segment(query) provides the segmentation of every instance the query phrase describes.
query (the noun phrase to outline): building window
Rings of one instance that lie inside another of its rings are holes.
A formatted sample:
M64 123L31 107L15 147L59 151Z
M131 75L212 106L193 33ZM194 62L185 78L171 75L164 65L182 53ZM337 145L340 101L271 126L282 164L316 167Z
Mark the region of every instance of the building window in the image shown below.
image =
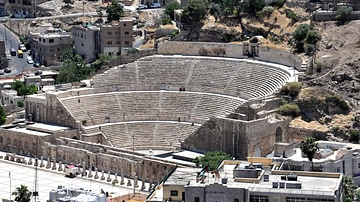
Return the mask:
M239 200L240 199L236 198L235 197L234 202L239 202Z
M82 44L81 42L81 46L84 46L83 42Z
M126 27L126 23L124 23L124 27Z
M83 34L81 34L81 38L83 38Z
M57 51L60 51L60 48L57 48Z
M269 197L268 196L258 195L250 195L250 202L270 202L269 199Z
M112 41L107 41L107 45L112 45Z
M127 31L124 32L125 35L129 35L129 32Z
M54 43L54 39L49 39L49 43Z
M46 42L45 38L44 40L43 38L43 42Z
M306 199L302 197L286 197L286 202L306 202Z
M200 201L199 197L195 197L195 198L194 202L200 202Z
M115 32L115 35L118 35L118 32Z
M170 193L171 196L178 196L178 191L176 190L171 190Z
M120 41L116 41L116 44L120 44Z
M125 44L129 44L129 41L125 41Z
M358 169L360 169L360 163L358 163Z
M107 32L107 35L112 35L112 32Z

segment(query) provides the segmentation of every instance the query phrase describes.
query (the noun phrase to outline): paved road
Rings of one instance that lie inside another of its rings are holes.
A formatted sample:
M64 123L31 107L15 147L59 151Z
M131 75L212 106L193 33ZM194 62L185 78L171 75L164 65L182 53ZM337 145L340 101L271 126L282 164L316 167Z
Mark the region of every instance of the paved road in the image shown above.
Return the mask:
M19 58L16 56L9 56L6 58L10 59L9 62L9 68L11 68L12 72L8 74L2 75L0 75L0 78L3 78L7 76L11 76L16 75L22 73L24 69L34 68L29 63L28 65L26 57L28 56L28 53L24 53L24 57L23 58ZM5 40L6 52L10 53L9 52L11 48L13 48L17 51L20 42L19 41L16 35L14 34L4 26L5 25L0 24L0 39L4 39Z

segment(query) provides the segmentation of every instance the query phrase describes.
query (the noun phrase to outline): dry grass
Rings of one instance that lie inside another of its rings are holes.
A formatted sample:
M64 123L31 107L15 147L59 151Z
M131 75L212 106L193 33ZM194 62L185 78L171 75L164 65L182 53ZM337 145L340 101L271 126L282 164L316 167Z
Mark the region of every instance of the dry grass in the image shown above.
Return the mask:
M154 48L155 40L156 39L152 39L147 41L146 42L146 43L141 46L140 49L149 49Z
M327 127L328 126L322 125L316 121L307 122L303 120L299 117L291 121L290 126L293 127L308 129L313 130L324 132L327 132L331 130Z
M312 87L302 88L298 96L298 100L303 101L310 101L314 99L325 102L326 97L335 95L333 93L322 88L322 89Z
M334 115L332 118L333 118L330 124L328 125L335 126L336 126L340 128L351 128L353 124L353 117L354 113L352 112L347 115L339 114Z

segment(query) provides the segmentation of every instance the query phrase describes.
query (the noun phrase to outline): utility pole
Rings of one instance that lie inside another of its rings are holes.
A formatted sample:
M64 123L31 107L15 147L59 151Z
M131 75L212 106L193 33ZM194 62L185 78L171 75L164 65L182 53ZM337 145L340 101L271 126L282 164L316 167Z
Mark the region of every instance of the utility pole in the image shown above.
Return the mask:
M38 193L37 189L38 191L38 160L37 156L38 152L38 139L37 137L36 144L36 153L34 165L35 167L35 172L34 187L33 197L34 195L34 201L37 202Z
M132 140L133 146L132 144L133 148L133 167L134 171L133 172L133 181L134 179L133 186L133 197L135 197L135 179L136 175L135 171L136 173L135 168L135 164L134 149L135 151L134 142L134 133L132 133Z

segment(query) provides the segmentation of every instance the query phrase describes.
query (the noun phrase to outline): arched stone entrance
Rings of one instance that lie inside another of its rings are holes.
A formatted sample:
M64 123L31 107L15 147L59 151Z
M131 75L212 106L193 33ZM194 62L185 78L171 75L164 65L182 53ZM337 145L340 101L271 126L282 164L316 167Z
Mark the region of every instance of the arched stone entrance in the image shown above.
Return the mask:
M282 141L283 131L282 129L279 125L276 129L275 136L275 142L282 142L283 140Z
M258 144L254 146L253 153L253 157L261 157L262 151L261 146Z

